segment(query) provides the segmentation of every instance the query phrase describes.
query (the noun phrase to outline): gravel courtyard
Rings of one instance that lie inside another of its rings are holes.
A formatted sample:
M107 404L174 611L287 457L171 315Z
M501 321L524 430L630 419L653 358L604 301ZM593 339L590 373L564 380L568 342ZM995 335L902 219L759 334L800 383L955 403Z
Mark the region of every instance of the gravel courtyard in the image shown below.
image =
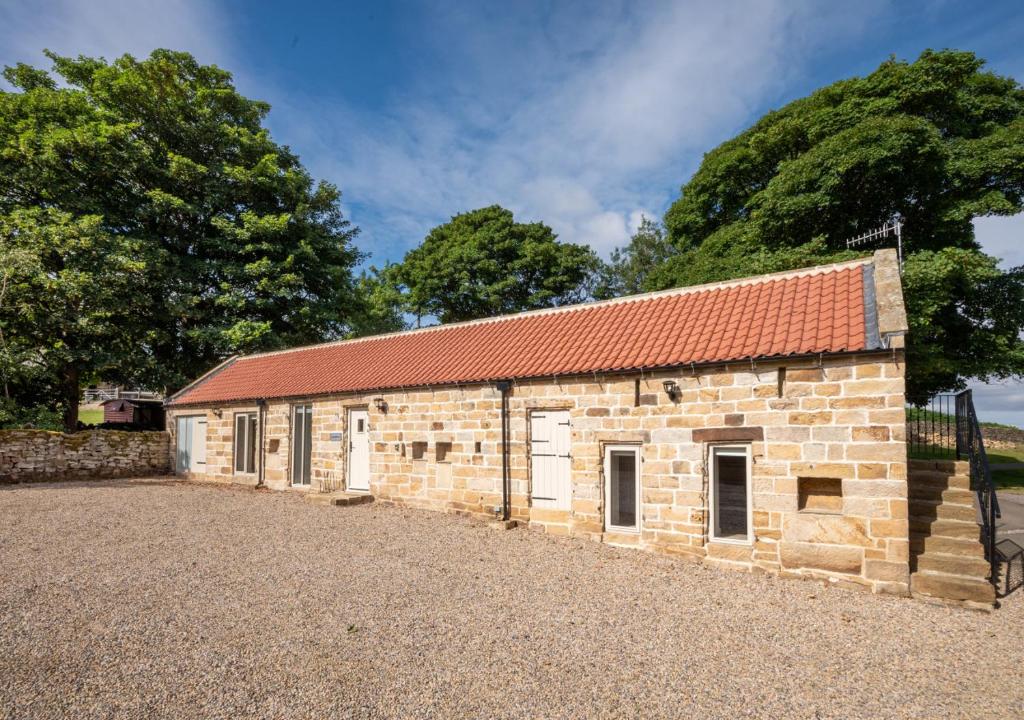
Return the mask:
M344 508L312 506L294 495L175 483L138 481L1 487L0 495L0 717L198 717L784 717L1019 717L1024 711L1024 602L1020 593L989 615L828 588L822 584L708 569L694 563L519 530L501 532L459 517L373 505Z

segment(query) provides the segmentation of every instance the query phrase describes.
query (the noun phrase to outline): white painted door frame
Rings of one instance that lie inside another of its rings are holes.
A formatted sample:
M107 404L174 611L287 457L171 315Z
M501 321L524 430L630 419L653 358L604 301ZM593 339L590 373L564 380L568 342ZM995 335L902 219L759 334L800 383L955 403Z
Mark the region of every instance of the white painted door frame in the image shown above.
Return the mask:
M571 435L570 414L568 410L546 410L539 409L530 411L531 499L535 507L567 510L571 509L572 493L571 470Z
M710 540L715 542L748 545L752 543L753 534L752 523L753 516L752 479L752 453L750 444L732 444L730 445L713 445L709 447L709 508L711 516L711 521L709 525ZM718 506L718 457L743 457L745 461L746 525L747 532L745 538L727 537L720 537L720 530Z
M610 531L639 533L642 527L642 454L642 444L609 444L604 446L604 507L605 529ZM612 483L614 468L612 464L612 455L618 453L631 454L633 458L634 472L634 486L632 494L632 498L635 519L633 525L626 526L613 524L612 520L613 490Z
M313 406L310 402L292 405L291 414L292 433L290 455L290 467L289 471L291 486L299 488L309 488L311 484L312 442L312 424Z
M175 469L176 473L199 472L205 472L206 458L206 440L207 420L205 415L177 416L176 421L176 442Z
M348 438L349 442L347 482L347 489L354 492L369 492L369 466L370 454L369 431L369 417L367 408L349 408L348 413Z

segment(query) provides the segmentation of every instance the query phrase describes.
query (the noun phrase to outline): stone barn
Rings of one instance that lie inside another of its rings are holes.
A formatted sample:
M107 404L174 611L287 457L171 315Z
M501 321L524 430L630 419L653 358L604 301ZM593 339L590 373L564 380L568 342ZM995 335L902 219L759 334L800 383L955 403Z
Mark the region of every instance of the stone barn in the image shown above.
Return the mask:
M864 259L840 264L229 359L168 400L172 461L178 473L198 480L313 492L341 490L403 505L516 521L546 532L701 559L707 563L818 578L899 595L909 593L910 553L904 383L904 335L907 329L896 253L886 250Z

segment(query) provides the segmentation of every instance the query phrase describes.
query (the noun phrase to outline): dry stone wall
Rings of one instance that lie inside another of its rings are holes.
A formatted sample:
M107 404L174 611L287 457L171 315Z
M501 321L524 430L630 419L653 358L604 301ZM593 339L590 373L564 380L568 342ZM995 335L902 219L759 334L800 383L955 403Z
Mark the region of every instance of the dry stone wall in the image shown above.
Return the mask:
M169 471L169 438L166 432L128 432L105 430L95 430L69 434L39 430L0 430L0 483L41 482L103 478L136 477L159 475Z

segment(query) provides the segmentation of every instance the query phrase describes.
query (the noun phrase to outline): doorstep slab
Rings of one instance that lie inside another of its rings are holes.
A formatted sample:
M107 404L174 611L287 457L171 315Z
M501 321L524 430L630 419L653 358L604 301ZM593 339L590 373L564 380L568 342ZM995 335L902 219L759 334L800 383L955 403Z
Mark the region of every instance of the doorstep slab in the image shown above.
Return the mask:
M305 495L305 501L315 504L341 506L355 505L373 502L373 496L368 494L363 494L343 492L325 493L311 492Z

